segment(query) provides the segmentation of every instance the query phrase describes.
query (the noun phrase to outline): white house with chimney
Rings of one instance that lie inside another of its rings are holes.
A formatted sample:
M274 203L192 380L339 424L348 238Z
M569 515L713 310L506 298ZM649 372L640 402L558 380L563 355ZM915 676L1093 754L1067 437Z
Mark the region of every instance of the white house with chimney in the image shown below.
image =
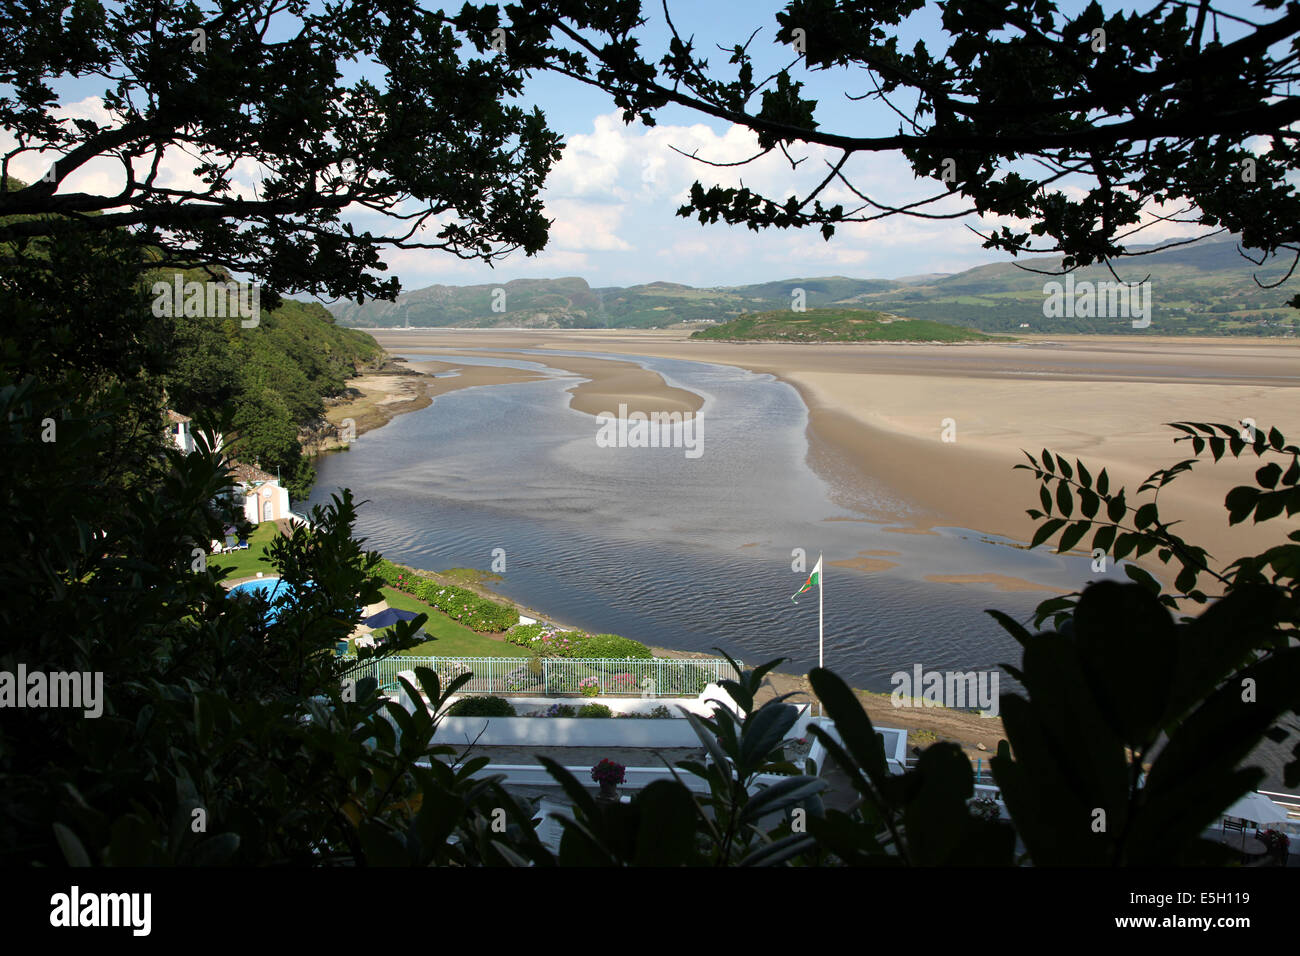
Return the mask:
M231 459L229 463L231 479L234 486L233 498L236 506L242 506L247 521L253 525L266 521L298 518L291 515L288 491L282 486L278 477L263 471L256 464L248 465ZM192 419L169 408L164 415L170 441L183 453L190 454L198 448L198 440L194 433ZM224 447L223 437L219 432L216 436L216 452Z
M288 490L281 486L278 478L263 471L258 467L231 461L231 477L236 489L235 497L236 505L242 500L245 517L250 524L256 525L264 521L291 519Z
M169 439L183 454L190 454L198 448L197 440L193 430L193 422L191 418L168 408L164 413L164 417ZM220 451L223 446L223 437L219 432L216 437L216 451Z

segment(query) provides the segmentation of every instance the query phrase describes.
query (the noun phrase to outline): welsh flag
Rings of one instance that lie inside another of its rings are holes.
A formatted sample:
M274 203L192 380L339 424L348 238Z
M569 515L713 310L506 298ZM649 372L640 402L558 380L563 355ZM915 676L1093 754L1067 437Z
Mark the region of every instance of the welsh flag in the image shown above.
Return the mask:
M819 559L807 580L797 593L792 596L792 602L797 604L795 598L804 593L821 584L822 564L822 558L820 555Z

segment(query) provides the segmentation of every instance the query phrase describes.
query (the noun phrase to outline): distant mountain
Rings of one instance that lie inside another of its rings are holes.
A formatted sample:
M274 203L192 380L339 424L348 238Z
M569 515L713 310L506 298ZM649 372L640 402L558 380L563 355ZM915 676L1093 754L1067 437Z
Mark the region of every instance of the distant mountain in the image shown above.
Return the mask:
M428 327L653 328L694 321L724 321L747 312L787 308L800 288L807 308L826 306L865 294L906 287L890 280L863 280L836 276L785 280L741 287L697 288L677 283L656 282L628 287L592 288L580 277L518 280L492 285L454 286L436 285L400 295L395 302L369 301L362 305L344 301L330 307L339 325L360 328L405 326Z
M1300 328L1293 311L1284 304L1294 290L1264 287L1284 277L1289 263L1274 261L1259 268L1240 254L1230 238L1133 257L1115 265L1121 281L1150 284L1151 325L1139 331L1124 317L1045 316L1046 284L1062 277L1044 274L1059 270L1059 260L1037 259L980 266L957 274L922 274L899 279L857 279L840 276L795 278L743 286L702 288L662 281L627 287L590 287L584 278L524 279L491 285L433 286L401 294L395 302L339 303L330 307L339 325L358 328L403 327L655 328L693 322L724 323L746 314L786 310L800 300L805 308L868 309L990 332L1294 335ZM1073 283L1116 281L1104 266L1073 272Z
M961 273L856 297L846 304L990 331L1242 335L1293 335L1300 330L1296 311L1286 305L1295 288L1266 288L1284 278L1291 263L1276 259L1260 267L1242 256L1235 241L1226 239L1137 256L1115 264L1115 275L1103 265L1076 270L1072 275L1075 288L1082 282L1150 283L1151 324L1139 332L1127 319L1108 317L1045 316L1049 283L1064 283L1063 277L1041 273L1058 271L1060 259L1002 263L978 267Z

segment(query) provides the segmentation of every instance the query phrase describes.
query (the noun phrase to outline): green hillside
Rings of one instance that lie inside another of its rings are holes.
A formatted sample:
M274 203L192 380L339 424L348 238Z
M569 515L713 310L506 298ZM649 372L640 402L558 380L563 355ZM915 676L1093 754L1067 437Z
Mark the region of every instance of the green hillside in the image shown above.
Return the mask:
M1150 282L1151 325L1137 330L1123 317L1088 318L1044 316L1045 284L1061 277L1041 273L1059 270L1059 260L1046 259L992 264L952 275L922 274L905 279L858 279L840 276L792 278L744 286L699 288L669 281L625 287L591 287L583 277L518 280L497 285L434 286L402 294L395 302L338 303L330 308L339 324L354 328L401 327L661 328L692 322L726 323L749 313L787 310L801 293L808 308L868 309L990 332L1242 335L1296 335L1296 312L1284 305L1294 289L1267 287L1285 276L1288 263L1275 261L1259 267L1239 252L1235 240L1225 239L1144 255L1115 265L1119 278L1130 283ZM1075 271L1074 281L1112 282L1116 279L1104 266Z
M132 420L118 423L117 432L146 440L153 429L162 440L163 406L195 418L229 403L233 412L232 435L240 458L281 476L295 501L308 495L315 471L304 455L299 433L324 421L325 399L345 392L347 380L386 361L386 354L367 333L339 326L329 311L319 303L282 299L274 309L262 297L237 296L239 308L249 307L250 315L236 314L234 299L208 294L206 283L227 283L231 277L224 269L150 269L158 250L136 246L123 232L110 231L100 236L0 247L7 269L0 283L0 309L16 339L26 343L24 372L55 381L72 356L85 368L98 368L99 377L81 389L107 395L113 385L133 390ZM104 311L121 317L115 329L90 337L69 333L90 323L86 314ZM75 280L89 261L99 270L90 294ZM43 301L42 311L9 304L27 301ZM142 450L135 458L147 467L151 455ZM9 176L7 188L21 188L22 182ZM187 287L202 292L191 304ZM255 304L257 322L245 328ZM173 295L178 271L182 296Z
M692 333L692 338L731 341L832 342L904 341L945 342L991 340L991 336L942 323L898 317L877 312L845 309L814 309L799 314L786 309L751 314Z
M1151 326L1135 330L1128 319L1112 317L1048 317L1044 316L1045 284L1063 278L1029 271L1013 263L995 264L887 290L865 293L853 299L853 306L903 312L909 315L988 331L1171 335L1175 334L1276 336L1293 335L1300 330L1296 311L1284 305L1294 290L1289 287L1267 288L1283 278L1290 264L1276 260L1261 266L1242 256L1234 241L1221 240L1155 253L1116 264L1118 279L1130 283L1150 283ZM1115 276L1103 265L1074 271L1074 282L1115 282ZM1059 260L1043 260L1026 264L1047 272L1059 268Z
M628 287L590 287L584 278L518 280L497 285L433 286L401 294L395 302L369 301L361 305L346 301L330 307L339 324L355 328L412 327L660 328L684 322L723 321L750 312L788 308L797 290L802 290L808 308L831 306L847 298L901 287L891 280L863 280L844 277L796 278L743 287L699 288L671 282L656 282Z
M348 379L385 361L385 354L372 337L363 332L340 327L324 306L285 298L276 309L263 310L255 327L245 328L239 318L180 316L158 320L171 324L171 364L164 377L170 406L183 414L193 415L229 402L233 407L240 457L282 477L294 501L306 497L315 478L314 468L303 455L299 431L318 425L324 419L325 399L343 393ZM183 273L185 281L204 281L206 274L197 270ZM146 281L146 287L161 276L152 274Z

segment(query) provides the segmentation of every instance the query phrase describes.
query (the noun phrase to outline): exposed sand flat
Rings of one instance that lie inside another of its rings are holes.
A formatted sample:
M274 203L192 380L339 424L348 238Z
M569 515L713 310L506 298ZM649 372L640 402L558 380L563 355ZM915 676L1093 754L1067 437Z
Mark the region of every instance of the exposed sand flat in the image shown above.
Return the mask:
M775 375L798 389L810 411L810 464L835 480L847 503L873 519L895 523L900 532L951 524L1027 542L1036 524L1023 513L1037 504L1037 483L1029 472L1013 470L1026 449L1037 455L1043 446L1111 476L1111 487L1128 486L1130 503L1138 484L1153 471L1191 455L1188 443L1174 444L1166 422L1188 420L1233 423L1249 417L1262 427L1277 426L1294 442L1300 438L1300 340L1083 337L1026 338L1017 343L788 345L693 342L677 331L568 330L399 330L372 332L386 349L447 348L588 350L728 364ZM1231 486L1249 482L1260 462L1251 455L1247 461L1200 465L1159 494L1162 518L1183 520L1179 530L1223 562L1281 542L1300 520L1278 518L1261 527L1229 527L1222 499ZM609 374L591 383L600 398L585 411L614 410L623 388L637 401L682 401L681 390L655 391L650 380L616 380ZM612 363L557 356L553 364L586 375ZM879 495L853 495L854 481L869 489L887 488L896 506L880 506ZM956 441L942 441L944 419L953 419Z
M1009 592L1032 591L1043 591L1065 593L1063 590L1039 584L1020 578L994 573L982 574L946 575L926 575L926 580L939 583L951 583L955 584L972 583L990 583L995 585L999 591Z
M331 404L325 411L325 419L334 428L303 436L305 448L313 455L345 445L336 430L350 419L358 435L382 426L399 414L427 407L432 402L426 386L433 380L421 375L414 375L404 371L382 371L363 374L347 382L348 388L360 394L349 399Z
M430 376L437 375L442 377L430 378L426 384L427 394L433 397L463 388L511 384L542 380L544 376L531 371L499 366L459 365L451 363L429 361L408 363L410 368ZM455 371L454 376L441 374Z
M595 417L605 412L617 415L620 403L627 404L629 412L696 412L703 406L703 399L694 392L668 385L659 373L648 370L633 362L570 356L544 356L522 355L512 352L473 351L472 355L477 358L501 358L532 361L589 379L568 389L571 394L570 407ZM480 367L484 372L518 370ZM442 365L446 363L417 363L421 365Z
M898 566L898 562L890 561L872 557L857 557L855 558L826 562L833 566L847 567L869 573L884 570Z

